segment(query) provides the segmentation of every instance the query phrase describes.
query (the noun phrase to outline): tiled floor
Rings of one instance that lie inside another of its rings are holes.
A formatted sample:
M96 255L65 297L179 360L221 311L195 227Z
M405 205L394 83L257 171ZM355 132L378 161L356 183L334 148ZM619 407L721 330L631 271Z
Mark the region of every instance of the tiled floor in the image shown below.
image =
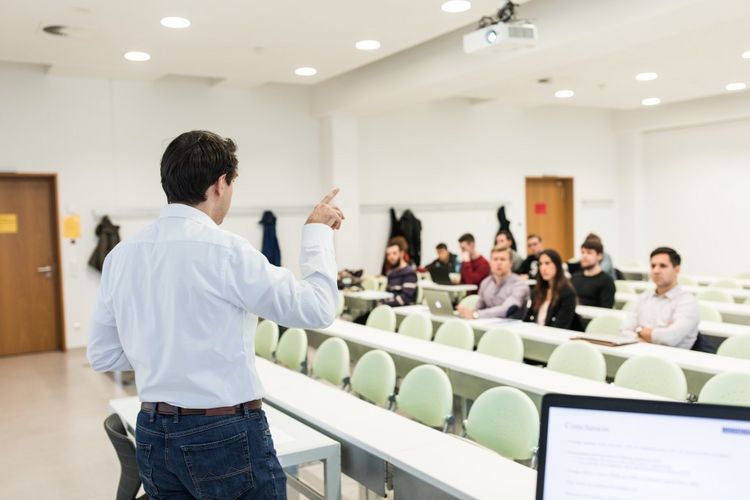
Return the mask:
M2 398L2 409L0 413L0 499L41 499L50 500L97 499L114 499L119 473L119 465L114 451L103 430L103 420L109 414L108 399L136 394L134 386L118 387L109 375L95 373L87 366L84 349L73 349L65 353L49 353L7 357L0 358L0 394ZM322 466L312 466L300 471L301 478L320 490L322 483ZM343 498L355 500L358 496L357 483L342 476Z

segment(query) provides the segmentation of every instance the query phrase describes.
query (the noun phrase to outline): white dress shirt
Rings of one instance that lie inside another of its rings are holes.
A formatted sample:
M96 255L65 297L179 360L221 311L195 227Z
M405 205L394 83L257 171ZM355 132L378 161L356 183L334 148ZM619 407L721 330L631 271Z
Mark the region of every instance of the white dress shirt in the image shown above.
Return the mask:
M636 301L635 306L628 314L623 325L623 333L635 335L635 329L639 326L652 328L652 343L680 348L691 349L697 338L700 315L699 303L694 296L677 285L665 294L657 295L655 290L648 290L641 294Z
M87 355L92 367L98 371L134 370L140 401L163 402L186 408L211 408L235 405L262 397L262 387L254 368L254 337L259 316L289 327L318 328L327 326L334 320L338 299L332 229L322 223L303 226L300 262L302 280L297 280L288 269L271 265L263 255L242 238L219 228L206 213L186 205L171 204L162 209L160 218L111 251L105 260L101 283L91 323Z

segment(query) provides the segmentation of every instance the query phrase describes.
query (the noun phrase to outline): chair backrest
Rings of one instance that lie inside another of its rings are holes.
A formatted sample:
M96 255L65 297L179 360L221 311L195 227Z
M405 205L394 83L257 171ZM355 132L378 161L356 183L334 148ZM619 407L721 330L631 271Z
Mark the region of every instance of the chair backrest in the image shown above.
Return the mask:
M474 334L472 328L464 319L454 318L448 320L439 327L435 335L434 342L445 345L456 347L467 350L473 350L474 346Z
M728 289L741 289L742 287L736 280L730 279L722 279L714 282L709 285L713 288Z
M745 304L750 304L750 297L747 297L744 301Z
M377 290L380 291L385 291L387 287L387 283L388 281L387 277L383 276L379 276L375 278L375 280L377 284Z
M415 303L416 305L420 305L423 303L424 299L424 288L418 284L417 289L416 297L415 299ZM424 280L420 281L423 282Z
M398 329L398 333L423 340L429 341L432 339L433 331L431 319L428 316L420 314L412 314L406 316L402 321Z
M374 276L367 276L362 279L360 286L365 290L375 291L378 290L379 284Z
M616 292L622 293L635 294L636 291L631 284L627 283L627 281L619 280L615 281Z
M477 304L479 296L475 294L473 295L468 295L459 302L459 306L465 307L474 310L476 309Z
M736 276L737 279L750 279L750 273L746 272L741 272L743 273L738 273Z
M691 277L683 275L678 276L678 284L686 286L695 286L699 285L698 281L695 279Z
M615 385L666 397L678 400L685 400L687 396L687 382L684 373L676 363L656 356L638 356L629 359L624 362L616 373L614 381Z
M628 312L633 310L634 308L635 310L636 302L637 301L627 301L621 310Z
M722 322L723 320L721 313L714 306L704 302L699 302L699 313L701 321L707 321Z
M598 381L605 381L607 372L605 358L601 351L586 341L578 340L568 342L564 343L555 348L548 359L547 368L554 371Z
M263 320L257 326L255 338L255 350L256 354L266 359L270 360L273 358L273 354L276 350L279 342L279 329L277 324L269 320Z
M396 400L398 409L414 419L431 427L443 427L452 413L453 397L453 390L448 376L439 367L432 365L422 365L410 370L401 382Z
M707 381L701 390L697 401L701 403L719 404L750 407L750 373L720 373Z
M602 334L607 335L618 335L622 328L622 319L613 315L609 316L602 316L594 318L590 321L585 330L586 333Z
M484 333L480 339L477 346L477 352L516 362L522 362L524 354L524 346L521 337L516 333L510 330L499 328L495 328Z
M343 314L345 307L345 298L342 292L340 291L339 290L338 296L338 300L336 316L339 317Z
M276 352L276 359L284 366L293 370L305 372L305 363L307 356L307 351L308 345L306 332L298 328L292 328L286 330L281 336Z
M750 335L736 335L728 338L722 342L719 346L716 354L724 356L750 360Z
M128 437L124 426L121 420L117 414L113 414L104 419L104 428L117 454L121 469L121 472L116 496L116 500L131 500L135 499L141 485L141 481L139 476L134 444Z
M539 414L532 400L525 394L516 388L508 387L495 387L484 392L477 398L471 407L468 417L464 424L467 437L487 447L508 458L518 460L526 460L532 457L534 448L538 445L540 422Z
M702 291L696 295L696 298L701 301L721 302L726 303L734 303L734 299L727 291L719 289L711 288L707 288L706 290Z
M318 348L313 359L312 370L313 376L323 379L335 385L341 386L344 378L348 376L350 361L350 355L348 347L345 341L336 337L331 337L324 341Z
M395 392L396 374L395 363L389 354L381 350L374 350L368 352L361 357L355 366L351 378L351 387L353 392L380 406L385 406L389 397Z
M396 328L396 316L393 310L390 306L383 304L378 306L370 312L366 322L366 326L392 332L394 332Z

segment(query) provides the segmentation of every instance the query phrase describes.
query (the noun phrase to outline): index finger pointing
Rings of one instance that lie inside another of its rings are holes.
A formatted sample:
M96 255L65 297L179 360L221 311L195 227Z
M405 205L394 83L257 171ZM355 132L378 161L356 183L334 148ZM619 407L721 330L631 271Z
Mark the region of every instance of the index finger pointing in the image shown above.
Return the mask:
M340 190L339 188L334 188L329 194L324 197L321 201L322 204L326 204L330 203Z

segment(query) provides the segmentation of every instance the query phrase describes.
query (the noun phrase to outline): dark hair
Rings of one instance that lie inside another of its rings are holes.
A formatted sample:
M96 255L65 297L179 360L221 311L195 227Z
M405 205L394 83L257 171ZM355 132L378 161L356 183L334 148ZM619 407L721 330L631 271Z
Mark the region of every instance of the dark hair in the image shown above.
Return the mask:
M544 302L546 298L548 290L552 290L549 309L552 309L557 301L561 290L565 288L573 288L565 275L561 257L555 250L547 249L540 253L539 259L545 255L552 261L556 269L556 273L551 286L546 280L542 279L540 273L537 274L537 281L534 287L533 292L531 309L538 313L539 309Z
M440 243L436 246L436 250L439 250L444 249L442 250L447 250L447 245L444 243Z
M681 265L681 256L673 249L669 247L659 247L653 250L650 255L650 259L657 255L664 254L668 255L669 259L673 266L677 266Z
M543 241L541 236L537 234L533 233L527 236L527 241L533 238L535 238L539 240L541 242Z
M386 248L392 247L393 246L397 246L401 252L403 252L407 250L407 242L405 238L400 236L395 237L390 239Z
M237 147L234 142L209 131L190 131L177 136L166 148L161 161L161 181L163 189L167 196L168 203L182 203L194 206L206 200L206 190L224 174L228 186L237 175L238 165L236 154Z
M458 239L459 243L465 242L471 244L475 243L475 241L474 236L470 233L465 233Z
M588 238L582 243L581 248L590 250L594 251L598 254L604 254L604 249L600 239Z
M499 230L496 235L496 239L500 234L505 235L508 240L512 243L514 242L514 239L511 232L507 230Z

